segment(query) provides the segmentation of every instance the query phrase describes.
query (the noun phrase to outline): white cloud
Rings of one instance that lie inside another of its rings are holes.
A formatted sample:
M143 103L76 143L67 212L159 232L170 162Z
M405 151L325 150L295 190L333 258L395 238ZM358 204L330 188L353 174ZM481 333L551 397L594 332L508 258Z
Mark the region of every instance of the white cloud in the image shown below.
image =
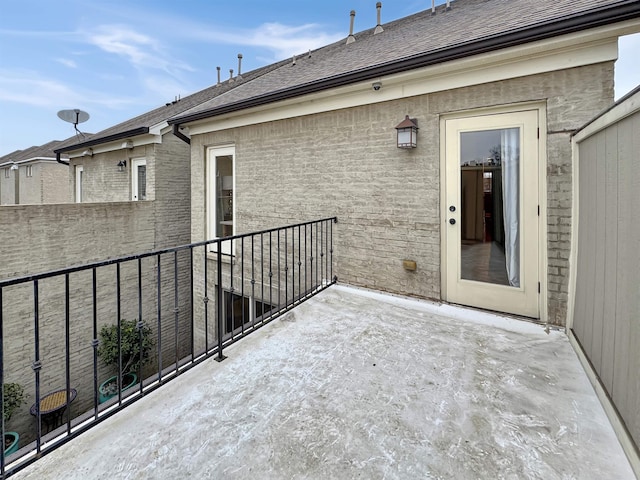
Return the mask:
M87 34L88 42L109 53L123 57L138 69L145 69L162 70L175 76L181 71L191 71L195 70L182 61L172 58L165 52L161 42L150 36L136 31L125 25L102 25L95 28L93 32Z
M135 98L118 97L112 94L105 94L97 91L77 90L66 84L42 76L37 72L25 70L0 70L0 101L40 107L56 107L67 106L75 108L79 107L94 106L116 108L137 103Z
M61 64L70 68L77 68L77 65L75 61L69 59L61 58L56 58L55 61Z
M273 57L268 61L277 61L297 54L301 54L331 43L344 37L344 35L328 33L322 30L321 26L316 24L305 24L296 26L286 25L279 23L265 23L253 29L241 29L227 30L223 28L207 26L191 23L184 23L175 26L174 30L184 37L190 37L198 41L204 41L210 43L221 43L237 45L243 45L267 49L273 53Z

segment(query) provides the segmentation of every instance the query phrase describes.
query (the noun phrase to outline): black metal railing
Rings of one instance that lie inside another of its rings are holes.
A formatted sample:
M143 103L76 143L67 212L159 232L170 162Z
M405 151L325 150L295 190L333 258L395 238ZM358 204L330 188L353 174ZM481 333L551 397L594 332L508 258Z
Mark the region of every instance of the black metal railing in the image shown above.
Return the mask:
M15 453L9 444L0 453L0 475L5 478L134 402L191 367L211 357L223 361L225 348L336 282L333 253L333 229L337 218L325 219L170 248L34 275L0 281L0 382L4 393L5 385L18 384L25 392L24 399L8 394L0 396L1 407L16 407L9 423L2 418L2 434L5 439L9 424L18 430L23 445ZM106 363L108 338L113 340L111 354L117 360L110 368ZM99 381L109 374L115 391ZM116 332L116 339L107 336L109 331Z

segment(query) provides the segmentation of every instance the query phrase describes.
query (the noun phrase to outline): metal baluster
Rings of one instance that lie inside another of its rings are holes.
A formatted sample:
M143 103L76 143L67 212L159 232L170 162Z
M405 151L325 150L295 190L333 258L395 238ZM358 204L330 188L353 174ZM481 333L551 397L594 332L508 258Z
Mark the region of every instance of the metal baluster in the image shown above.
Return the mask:
M272 268L272 233L273 232L269 231L269 299L270 309L269 313L270 318L272 318L274 308L273 307L273 286L272 279L273 275Z
M116 284L117 320L117 337L118 359L118 374L117 383L119 387L123 385L122 362L122 324L121 295L121 263L116 263L116 278L117 286ZM118 388L118 404L122 405L122 388Z
M205 333L205 355L208 356L209 354L209 347L208 324L208 304L209 300L208 295L208 283L207 276L208 278L207 245L204 248L204 295L203 299L204 305L204 311Z
M158 382L162 383L162 369L163 365L162 360L162 345L161 304L161 294L162 290L161 283L161 256L159 253L156 258L157 258L157 344L158 366ZM142 333L140 337L141 338L140 361L142 364Z
M66 397L67 429L67 435L71 434L71 424L70 391L71 387L70 382L70 322L69 301L70 297L69 292L69 273L65 273L65 375L66 391L67 395Z
M98 375L98 370L97 361L98 357L97 352L99 344L98 336L97 317L97 272L96 267L92 267L92 326L93 330L92 332L93 336L91 344L93 349L93 377L94 399L94 419L98 419Z
M175 359L175 371L177 375L180 356L179 358L179 291L178 260L178 251L174 251L174 337Z
M255 256L254 247L254 241L255 237L253 234L251 237L251 297L251 301L254 302L253 309L252 308L253 313L252 320L251 318L252 323L252 327L255 327L255 316L256 318L255 311L255 275L254 254Z
M242 309L241 334L244 335L245 329L245 307L244 284L244 241L245 237L243 236L241 239L241 270L240 277L241 287Z
M288 246L287 244L288 240L287 228L284 229L285 241L285 252L284 256L285 260L285 310L287 309L289 304L288 301Z
M193 247L189 247L190 276L190 308L191 312L190 317L191 318L190 322L191 326L190 331L190 340L191 362L193 362L195 358L195 319L194 312L195 308L194 303L194 266L193 251ZM205 249L206 252L206 246Z
M143 392L142 369L142 365L143 337L141 332L143 325L143 315L142 292L142 260L140 257L138 260L138 318L137 327L139 335L139 356L138 369L139 391L141 395ZM122 386L122 382L120 385Z
M219 362L223 361L226 357L224 357L223 352L223 312L222 304L223 300L222 297L223 293L222 288L222 244L219 239L217 242L217 312L217 321L218 353L216 360Z
M4 342L3 319L3 290L0 286L0 411L4 413L4 353L3 346ZM5 469L5 460L4 447L0 453L0 473L4 479ZM5 429L4 414L0 420L0 433L2 433L2 437L4 440Z

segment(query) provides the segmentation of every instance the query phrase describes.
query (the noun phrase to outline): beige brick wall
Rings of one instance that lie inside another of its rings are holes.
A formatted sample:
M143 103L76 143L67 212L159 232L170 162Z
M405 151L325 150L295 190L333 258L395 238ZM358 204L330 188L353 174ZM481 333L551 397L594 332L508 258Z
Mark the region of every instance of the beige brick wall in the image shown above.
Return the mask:
M335 226L337 274L342 282L416 297L440 299L440 166L439 115L447 112L528 101L545 101L547 105L548 151L547 187L549 192L548 227L549 232L548 317L552 323L563 324L565 320L570 240L571 204L571 154L568 130L576 129L613 101L613 62L595 65L447 91L411 98L194 136L192 143L192 241L205 239L205 154L207 146L233 143L236 148L236 214L238 232L244 232L313 219L337 215L340 222ZM398 150L395 145L395 125L407 114L417 119L420 127L418 148L411 151ZM419 267L414 274L402 269L403 258L415 259Z
M13 206L0 209L0 245L11 245L0 265L0 280L50 270L190 243L190 211L188 146L169 134L163 146L137 148L132 156L146 155L148 169L156 170L155 155L148 155L149 148L158 148L162 159L155 174L148 176L149 192L153 192L152 201L130 202L130 162L127 172L118 172L117 164L120 154L104 154L75 161L85 167L85 197L93 198L97 203L51 205ZM154 334L161 330L162 367L166 367L175 360L176 348L175 334L177 305L178 355L182 358L189 353L191 335L190 264L188 252L181 252L175 258L173 253L142 260L142 316L152 327ZM12 419L7 428L18 431L25 442L33 439L36 429L35 420L27 412L34 399L35 376L31 368L34 358L34 326L33 285L24 286L6 287L3 291L4 360L6 381L19 381L27 390L27 403ZM70 274L70 356L71 385L79 391L72 408L73 416L86 411L93 406L93 319L92 278L90 271ZM64 277L40 281L39 289L39 321L40 355L43 366L40 377L42 394L64 386L65 359L64 342ZM97 270L97 328L115 322L117 308L116 299L115 266L105 266ZM138 318L138 284L137 265L136 261L122 266L121 295L122 318ZM99 384L113 373L98 360L98 378ZM175 260L178 264L178 304L175 303ZM158 365L157 342L153 362L146 373L151 374ZM106 202L111 197L122 197L124 202ZM158 275L161 279L161 289L156 288ZM162 303L158 319L158 297Z

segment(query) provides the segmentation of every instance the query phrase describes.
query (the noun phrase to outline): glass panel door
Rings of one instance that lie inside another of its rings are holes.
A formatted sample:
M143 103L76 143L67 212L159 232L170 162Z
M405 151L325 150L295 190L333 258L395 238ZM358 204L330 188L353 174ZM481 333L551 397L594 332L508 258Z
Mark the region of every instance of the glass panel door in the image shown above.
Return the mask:
M443 298L450 302L538 318L539 314L538 284L539 280L539 224L538 209L539 141L537 137L538 110L452 118L444 121L445 146L443 224Z
M460 219L461 275L462 279L519 287L520 258L519 253L520 228L519 213L520 128L503 129L462 132L460 136Z

